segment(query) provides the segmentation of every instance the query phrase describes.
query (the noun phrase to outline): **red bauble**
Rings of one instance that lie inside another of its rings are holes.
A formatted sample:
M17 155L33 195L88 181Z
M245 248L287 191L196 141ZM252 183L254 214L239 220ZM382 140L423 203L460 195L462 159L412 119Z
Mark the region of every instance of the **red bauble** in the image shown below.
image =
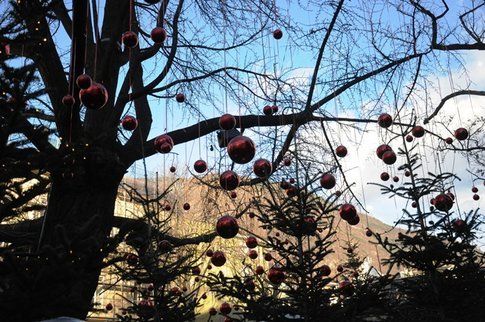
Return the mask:
M384 127L382 128L387 128L391 126L392 124L392 119L391 115L390 115L386 113L382 113L378 118L378 122L379 126Z
M314 217L312 216L306 216L303 218L302 229L301 229L303 234L306 235L314 235L317 228L317 223Z
M357 216L357 212L355 207L353 205L349 204L344 204L340 207L339 212L339 213L342 219L347 221L351 219L352 218Z
M392 149L389 145L385 144L381 144L376 150L376 155L381 159L385 152L392 151Z
M234 191L233 190L230 194L230 197L233 199L237 198L237 193Z
M206 171L207 169L207 163L203 160L196 160L194 164L194 170L198 173L202 173Z
M455 199L455 197L453 193L449 192L445 193L453 200Z
M257 247L258 245L257 239L255 237L251 236L249 236L248 238L247 236L246 243L245 241L247 247L251 249Z
M461 233L465 231L467 227L467 225L465 221L461 219L457 219L452 222L452 224L453 228L456 232Z
M256 286L252 278L246 278L244 282L244 284L245 288L251 291L255 289L256 287ZM237 307L235 307L235 310L237 310Z
M360 221L360 217L357 215L351 218L347 221L349 225L353 226L357 225Z
M264 105L263 112L264 114L268 116L273 114L273 110L272 106L266 105L265 107Z
M170 136L165 134L157 137L154 142L154 147L157 152L162 153L169 153L172 149L174 145L174 143L171 137Z
M281 39L283 37L283 33L281 29L277 29L273 31L273 37L277 40Z
M473 200L478 201L480 198L478 194L474 194L473 196Z
M380 176L380 177L382 181L386 181L389 180L390 176L387 172L382 172Z
M230 304L229 304L225 302L221 304L219 310L222 313L220 314L226 315L230 314L232 310Z
M138 262L138 256L135 254L129 253L131 254L127 254L125 258L127 263L132 266L135 266Z
M474 193L477 193L478 192L478 188L476 187L472 187L471 191Z
M290 166L291 164L291 159L289 157L285 157L283 161L284 166Z
M330 173L326 172L328 173L324 173L320 179L320 183L323 188L328 189L332 189L336 184L336 180L334 176Z
M450 137L449 137L445 139L446 144L451 145L453 143L453 139Z
M298 188L296 186L290 185L288 189L286 191L287 196L291 198L297 196L298 192Z
M329 266L327 265L323 265L320 269L323 276L329 276L331 274L331 270Z
M62 99L62 104L66 106L71 107L75 104L75 100L73 96L69 94L66 94Z
M220 175L220 179L219 180L221 187L225 190L229 190L229 191L233 190L237 188L239 184L239 179L238 175L234 172L230 170L227 170Z
M202 272L201 271L199 267L194 267L192 270L192 274L194 275L198 275Z
M337 270L339 273L343 272L344 269L342 265L338 265L337 268Z
M216 231L219 236L223 238L228 239L232 238L236 236L239 230L239 226L237 221L234 217L227 215L225 215L218 219L218 220L216 224Z
M264 253L264 259L267 261L271 261L273 258L271 254L270 253L266 253L265 255Z
M90 76L85 74L82 74L77 77L76 82L77 86L81 89L86 89L90 87L92 83L92 80Z
M387 151L382 155L382 159L385 164L390 165L394 164L395 163L397 159L396 154L392 151Z
M294 178L290 178L289 181L290 184L294 184L295 183L295 179Z
M253 167L253 171L255 175L261 178L265 178L269 176L272 172L272 166L271 162L265 159L259 159L254 162Z
M453 207L453 199L448 195L443 193L441 194L440 194L434 198L434 205L436 208L436 209L447 212L448 211Z
M348 152L346 147L342 145L341 145L337 147L335 151L337 156L341 157L342 158L346 156Z
M406 139L406 142L412 142L413 140L413 136L409 135L407 135L405 139Z
M190 204L188 203L184 203L183 208L185 211L191 210L190 209Z
M165 204L164 209L166 211L170 211L171 209L171 205L169 204Z
M233 129L236 125L236 120L234 116L230 114L223 114L219 119L219 124L220 128L227 131Z
M151 35L151 39L157 44L160 44L164 42L166 40L167 36L166 30L164 28L160 27L155 27L151 32L150 37Z
M285 279L285 274L281 268L273 267L274 268L270 268L268 272L268 280L273 284L277 285L282 283Z
M212 256L211 259L212 264L217 267L220 267L224 265L226 261L226 259L224 253L220 251L215 251Z
M252 249L248 251L248 257L252 259L256 259L258 256L258 254L256 250Z
M209 250L207 250L206 254L208 257L212 257L214 253L210 248Z
M232 161L239 164L245 164L249 162L254 158L255 152L255 145L253 141L249 138L245 136L240 135L235 137L228 143L227 150L228 154Z
M107 311L111 311L113 309L113 305L110 303L109 302L106 306L106 309Z
M254 218L256 216L254 212L249 212L248 214L249 218Z
M394 183L395 182L399 182L399 177L395 176L393 178Z
M260 275L264 273L264 268L261 266L257 266L255 271L256 273L256 274Z
M98 83L93 82L87 89L82 89L79 93L80 100L86 108L96 110L102 108L107 103L108 99L108 93L105 87Z
M131 48L135 47L138 43L138 39L137 34L131 31L126 31L122 36L122 42L126 47Z
M412 131L412 135L417 138L423 137L425 133L425 129L421 126L418 125L418 126L413 127Z
M278 106L274 105L272 106L271 106L273 114L277 113L279 109Z
M183 93L180 93L176 94L176 101L179 103L183 103L185 100L185 95Z
M217 310L213 307L212 306L209 310L209 314L212 316L213 316L217 314Z
M169 170L171 173L175 173L176 169L176 167L175 166L171 166Z
M411 172L408 170L405 171L405 176L408 177L412 176L411 175Z
M371 237L372 235L372 231L368 228L365 233L367 237Z
M469 135L467 130L464 128L459 128L455 130L454 135L458 141L459 140L462 141L467 139Z
M121 125L123 129L128 131L132 131L136 129L138 124L137 120L135 117L128 115L127 115L122 119L121 124Z

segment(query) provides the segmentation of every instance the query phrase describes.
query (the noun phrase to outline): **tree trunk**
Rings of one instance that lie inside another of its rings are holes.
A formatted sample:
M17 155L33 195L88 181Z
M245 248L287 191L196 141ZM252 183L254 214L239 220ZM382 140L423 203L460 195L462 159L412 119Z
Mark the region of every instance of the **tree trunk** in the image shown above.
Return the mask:
M117 162L105 162L107 154L102 158L88 158L84 163L71 166L69 171L64 170L59 174L54 173L51 191L48 198L48 206L39 244L26 249L26 256L11 256L4 262L8 263L7 274L1 279L7 283L0 284L1 317L9 316L10 321L27 321L66 316L85 319L91 307L92 298L97 286L103 260L106 255L105 247L111 228L118 187L124 172Z

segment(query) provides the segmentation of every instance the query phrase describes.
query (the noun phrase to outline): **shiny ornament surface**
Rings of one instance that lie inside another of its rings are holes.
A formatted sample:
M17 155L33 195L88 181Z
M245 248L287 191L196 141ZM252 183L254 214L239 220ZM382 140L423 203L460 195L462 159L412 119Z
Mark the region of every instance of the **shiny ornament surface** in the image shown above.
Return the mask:
M194 170L198 173L204 173L207 169L207 163L203 160L198 160L194 162Z
M138 122L136 118L132 116L128 115L124 117L121 122L121 125L123 129L129 131L133 131L137 128Z
M153 43L159 44L163 43L166 39L167 38L167 34L165 29L161 27L156 27L151 31L150 35L151 39L155 42Z
M170 136L165 134L160 136L155 139L154 143L154 147L156 151L163 154L168 153L173 149L174 143L171 137Z
M80 100L86 108L94 110L100 109L100 108L104 107L108 100L108 93L105 87L101 84L93 82L87 89L82 89L79 93Z
M391 126L392 124L392 119L391 115L390 115L386 113L382 113L378 118L378 122L379 126L384 127L382 128L387 128Z
M265 159L259 159L254 162L253 167L253 171L255 175L261 178L265 178L269 176L272 172L272 165L270 161Z
M236 236L239 230L239 226L237 221L234 217L227 215L225 215L218 219L217 223L216 224L216 231L219 236L223 238L228 239L232 238Z
M323 188L328 189L332 189L336 184L336 180L332 173L324 173L320 179L320 184Z
M234 128L236 124L236 120L234 116L230 114L223 114L219 119L219 127L222 129L227 131L232 129Z
M122 36L122 41L123 45L129 48L134 48L138 43L138 36L132 31L126 31Z
M221 187L225 190L229 190L229 191L233 190L237 188L239 184L239 179L238 175L234 172L230 170L227 170L220 175L219 182Z

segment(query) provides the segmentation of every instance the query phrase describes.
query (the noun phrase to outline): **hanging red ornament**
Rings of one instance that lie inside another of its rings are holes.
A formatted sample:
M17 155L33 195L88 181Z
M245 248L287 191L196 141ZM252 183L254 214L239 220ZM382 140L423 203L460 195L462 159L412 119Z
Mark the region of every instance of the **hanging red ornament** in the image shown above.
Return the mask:
M337 156L341 157L342 158L346 156L348 152L346 147L342 145L341 145L337 147L335 151Z
M251 291L253 291L256 287L256 286L252 278L250 277L249 277L245 279L244 284L245 288ZM235 310L238 310L238 307L235 307Z
M108 93L105 87L101 84L93 82L87 89L82 89L79 93L80 100L86 108L96 110L104 107L108 100Z
M412 131L412 135L417 138L423 137L425 133L425 129L421 126L418 125L418 126L413 127Z
M176 101L179 103L183 103L185 100L185 95L183 93L180 93L176 94Z
M396 154L392 151L387 151L382 155L382 159L385 164L390 165L394 164L395 163L397 159Z
M256 259L258 256L258 254L256 250L252 249L248 251L248 257L251 259Z
M356 216L357 216L357 212L354 206L350 204L344 204L340 207L339 212L341 218L347 221L352 218Z
M75 100L73 96L69 94L66 94L62 99L62 104L66 106L71 107L75 104Z
M392 149L389 145L385 144L381 144L376 150L376 154L380 160L385 152L392 151Z
M323 188L326 189L332 189L336 184L336 180L334 176L330 173L326 172L328 173L324 173L320 179L320 183Z
M285 274L282 269L277 267L272 267L274 268L270 268L268 272L268 280L273 284L277 285L282 283L285 279Z
M405 171L405 176L408 177L412 176L411 175L411 172L408 170Z
M266 261L271 261L273 258L271 254L269 253L265 253L263 257Z
M274 105L272 106L271 106L273 114L276 114L277 113L279 109L278 106Z
M453 199L448 195L443 193L438 195L434 198L434 205L436 208L436 209L447 212L448 211L453 207Z
M251 236L249 236L248 238L247 236L246 243L245 241L247 247L251 249L257 247L258 245L257 239L255 237Z
M232 139L227 146L227 150L228 154L232 161L239 164L245 164L251 161L254 157L256 150L254 142L249 138L245 136L240 135Z
M411 205L412 208L417 208L418 205L417 202L413 201Z
M265 178L269 176L272 172L272 165L270 161L265 159L259 159L254 162L253 167L253 171L255 175L261 178Z
M217 314L217 310L213 307L212 306L209 310L209 315L213 316Z
M126 31L122 36L122 41L123 45L129 48L134 48L138 43L138 38L135 32L131 31Z
M254 212L249 212L248 215L250 219L251 217L251 219L255 217L256 216Z
M399 177L395 176L393 178L394 183L395 182L399 182Z
M111 311L113 309L113 305L110 303L109 302L106 306L106 309L107 311Z
M353 226L357 225L360 221L360 217L357 215L353 217L348 220L347 221L349 225Z
M239 226L237 221L234 217L227 215L225 215L218 219L218 220L216 224L216 231L219 236L223 238L228 239L232 238L236 236L239 230Z
M76 82L77 86L81 89L87 89L91 86L92 82L92 80L90 76L86 74L82 74L77 77Z
M445 140L446 144L451 145L453 143L453 139L451 137L447 137Z
M234 116L230 114L223 114L219 119L219 125L221 129L228 131L232 129L236 126L236 120Z
M372 231L368 228L367 228L365 233L367 237L371 237L372 235Z
M212 257L214 253L214 252L210 249L206 251L206 255L209 257Z
M229 304L225 302L221 304L219 310L222 313L220 314L226 315L230 314L232 310L230 304Z
M190 204L188 203L184 203L183 208L185 211L191 210L190 209Z
M132 131L136 129L138 124L137 120L135 117L128 115L127 115L122 119L121 124L121 125L123 129L128 131Z
M448 195L453 201L455 198L455 197L453 193L449 192L447 192L446 195Z
M477 193L478 192L478 188L474 186L474 188L473 186L471 190L473 193Z
M284 167L285 166L290 166L291 164L291 158L289 157L285 157L283 160Z
M301 230L304 235L314 235L316 231L317 227L317 223L314 217L312 216L305 216L303 219Z
M224 265L226 261L226 259L224 253L220 251L215 251L212 256L211 259L212 264L217 267L220 267Z
M233 190L230 194L230 197L233 199L237 198L237 193L234 191Z
M337 267L337 271L340 273L343 272L344 268L342 265L338 265Z
M296 182L294 178L290 178L289 181L290 184L294 184Z
M268 116L273 114L273 110L272 106L268 105L266 105L265 107L264 105L263 112L264 114Z
M406 142L412 142L413 140L413 136L411 135L407 135L406 138Z
M462 141L467 139L469 135L467 130L464 128L459 128L455 130L454 135L456 139Z
M175 173L176 169L176 167L175 166L171 166L169 170L171 173Z
M203 160L196 160L194 164L194 170L198 173L202 173L206 171L207 169L207 163Z
M157 152L165 154L165 153L169 153L172 149L174 145L174 143L172 139L169 135L165 134L160 136L159 136L155 139L154 144L155 149Z
M289 188L290 186L290 185L286 180L282 180L280 183L280 188L285 189L285 190Z
M239 184L239 179L238 175L234 172L230 170L227 170L220 175L220 179L219 180L221 187L225 190L229 190L229 191L233 190L237 188Z
M296 186L290 185L288 189L286 191L287 196L291 198L297 196L298 192L298 188Z
M452 222L452 224L453 228L456 232L461 233L465 231L467 227L467 225L465 221L461 219L457 219Z
M473 196L473 200L478 201L480 198L478 194L474 194Z
M379 126L384 127L382 128L387 128L391 126L392 124L392 119L391 115L390 115L386 113L382 113L378 118L378 122Z
M261 266L259 265L257 266L255 271L257 275L262 275L264 272L264 268Z
M160 27L155 27L151 32L150 37L151 35L151 39L157 44L160 44L164 42L166 40L167 36L166 30L164 28Z
M274 39L278 40L282 38L283 37L283 33L281 29L277 29L273 31L273 35Z
M331 274L331 270L329 266L327 265L322 265L320 268L320 269L322 276L329 276Z
M382 181L386 181L389 180L390 176L389 173L385 172L382 172L380 176L380 177Z

